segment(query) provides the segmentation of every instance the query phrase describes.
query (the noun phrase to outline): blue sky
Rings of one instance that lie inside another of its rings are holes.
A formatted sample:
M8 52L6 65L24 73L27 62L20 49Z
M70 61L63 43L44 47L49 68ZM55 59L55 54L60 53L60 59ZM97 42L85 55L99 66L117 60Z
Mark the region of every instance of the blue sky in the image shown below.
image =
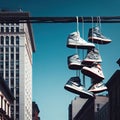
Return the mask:
M68 69L67 62L67 57L75 53L75 50L66 47L67 36L72 32L76 31L76 23L65 23L47 24L40 23L36 24L32 24L33 28L35 42L36 44L36 51L33 56L33 99L38 105L40 110L40 114L41 120L68 120L68 106L75 97L76 95L65 90L64 91L64 86L67 81L72 77L76 75L74 71ZM15 10L20 8L24 11L30 12L31 16L36 17L47 17L66 16L64 17L71 16L120 16L120 0L90 0L92 1L86 0L29 0L0 0L0 8L5 9L11 9ZM112 43L105 45L99 45L99 51L103 60L102 65L103 72L105 77L104 83L106 83L115 71L119 68L116 62L120 56L119 52L120 50L120 24L114 24L106 23L108 24L103 23L101 26L101 30L104 35L112 39ZM80 23L79 28L81 35L86 41L87 39L88 31L92 24ZM86 77L86 88L90 86L90 78ZM80 50L80 58L83 59L82 50ZM82 79L82 73L81 75L81 81ZM83 28L84 25L84 30ZM84 32L84 37L83 35Z

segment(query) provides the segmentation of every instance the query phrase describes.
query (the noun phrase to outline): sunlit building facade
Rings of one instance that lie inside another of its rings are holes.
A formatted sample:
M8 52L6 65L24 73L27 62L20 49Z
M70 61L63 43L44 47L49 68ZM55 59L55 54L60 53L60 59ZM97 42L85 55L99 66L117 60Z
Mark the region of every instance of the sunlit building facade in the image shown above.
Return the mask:
M0 23L0 76L2 76L9 87L14 97L15 98L14 103L11 107L11 115L14 119L15 120L32 120L32 55L34 51L35 53L35 45L33 37L32 28L30 23L23 23L15 22L15 23L11 21L12 22L4 22L4 21ZM19 11L17 12L5 11L1 11L0 14L0 16L4 17L7 16L13 17L13 18L17 16L22 17L29 17L29 13L27 12L23 12Z

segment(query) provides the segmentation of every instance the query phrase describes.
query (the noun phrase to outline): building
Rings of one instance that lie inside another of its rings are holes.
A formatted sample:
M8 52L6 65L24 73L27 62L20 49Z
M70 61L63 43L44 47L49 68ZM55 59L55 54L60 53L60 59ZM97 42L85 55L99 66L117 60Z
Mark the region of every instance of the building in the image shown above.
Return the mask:
M11 114L11 110L9 109L11 109L11 105L14 101L14 98L10 91L10 90L3 79L3 78L0 77L0 120L12 120Z
M110 120L110 116L109 107L109 102L106 103L106 104L102 106L102 107L99 111L95 112L95 120Z
M35 53L35 41L34 43L32 28L30 23L22 23L10 21L7 22L3 20L0 24L0 76L2 76L5 80L11 90L11 91L15 98L14 103L11 107L11 115L14 119L15 120L32 120L32 55L34 51ZM28 12L16 11L18 12L10 11L1 11L0 14L0 16L5 17L13 17L11 18L18 17L28 17L30 16Z
M81 97L76 97L71 103L69 106L69 120L93 120L94 116L94 111L93 113L94 109L94 99L93 98L89 99L79 98Z
M109 112L109 97L104 95L97 95L95 101L94 109L95 115L95 120L110 120L110 118L109 115L110 117Z
M108 103L108 98L107 96L97 95L96 95L95 99L93 98L88 99L84 99L79 97L74 99L70 105L69 106L69 120L106 120L105 117L106 119L105 112L108 116L109 114L108 106L106 105ZM107 106L106 108L105 105ZM104 106L104 109L101 108L103 108ZM109 120L108 118L107 120ZM98 117L99 116L101 117Z
M32 120L40 120L40 119L39 115L40 111L37 104L34 102L32 102Z
M109 97L110 111L110 120L120 120L120 70L116 70L116 71L109 80L106 85L107 85L108 89Z
M85 103L88 99L83 99L78 96L77 97L76 96L74 100L72 100L72 101L70 105L69 104L68 113L68 118L69 120L73 120L81 109Z

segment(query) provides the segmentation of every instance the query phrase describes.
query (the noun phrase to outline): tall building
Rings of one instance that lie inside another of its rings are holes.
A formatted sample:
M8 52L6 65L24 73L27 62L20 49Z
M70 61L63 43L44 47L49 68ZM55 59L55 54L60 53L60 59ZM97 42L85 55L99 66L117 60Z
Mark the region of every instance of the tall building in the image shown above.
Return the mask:
M32 120L32 55L34 51L35 53L35 41L34 43L32 28L30 23L22 23L10 21L8 18L8 22L4 21L4 18L3 20L0 24L0 76L2 76L8 85L11 90L11 91L15 98L14 103L11 107L11 115L14 119L15 120ZM28 17L30 16L28 12L24 12L18 11L17 12L11 11L1 11L0 14L3 18L6 17L11 17L13 18L18 16L21 17Z

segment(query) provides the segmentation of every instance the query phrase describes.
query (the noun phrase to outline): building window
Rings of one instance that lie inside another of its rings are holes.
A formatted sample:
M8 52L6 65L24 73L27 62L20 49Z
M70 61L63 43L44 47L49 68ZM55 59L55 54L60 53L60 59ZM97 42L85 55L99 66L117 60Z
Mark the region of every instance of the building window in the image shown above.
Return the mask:
M16 88L16 95L19 95L19 88Z
M19 47L16 47L16 52L19 52Z
M19 32L19 27L16 27L16 32Z
M11 78L11 87L14 87L14 80L15 79Z
M16 103L19 104L19 97L16 97Z
M0 52L3 52L3 48L4 47L0 48Z
M19 45L19 36L16 36L16 44Z
M0 44L4 44L4 38L5 37L1 36L1 40Z
M0 69L3 69L3 62L0 62Z
M5 73L7 78L8 76L9 78L9 71L7 71Z
M14 54L11 54L11 60L14 60Z
M3 77L3 71L0 71L0 76Z
M14 88L11 88L11 92L13 96L14 94Z
M11 67L9 68L14 69L14 61L11 61Z
M16 60L19 60L19 54L16 54Z
M16 69L19 69L19 61L16 61Z
M16 70L16 77L19 77L19 70Z
M6 31L8 34L9 30L9 27L6 27Z
M100 104L97 104L97 113L100 109Z
M0 54L0 60L3 60L3 54Z
M11 70L11 77L14 77L14 72L15 71Z
M9 48L7 47L5 48L6 52L9 52Z
M9 67L9 62L5 62L6 69L10 68Z
M11 32L14 32L14 27L11 27Z
M11 36L11 43L13 46L14 42L14 36Z
M6 36L6 45L10 44L9 43L9 38L10 37Z
M16 79L16 87L19 87L19 79Z
M1 32L4 32L4 27L1 27Z
M11 47L11 51L13 54L14 50L14 47Z
M9 60L9 54L6 54L6 60Z

